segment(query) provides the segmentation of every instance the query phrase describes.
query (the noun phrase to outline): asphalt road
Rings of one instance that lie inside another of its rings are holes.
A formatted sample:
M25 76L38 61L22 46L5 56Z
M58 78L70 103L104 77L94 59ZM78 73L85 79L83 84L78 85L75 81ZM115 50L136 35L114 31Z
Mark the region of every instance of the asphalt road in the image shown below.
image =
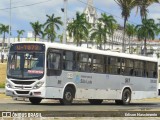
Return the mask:
M160 99L152 101L144 100L134 101L129 105L125 106L121 105L117 105L113 102L115 101L105 101L100 105L91 105L86 101L73 101L75 102L71 105L67 106L59 105L61 104L57 101L53 100L43 100L40 105L33 105L26 99L24 102L23 99L19 98L20 101L14 100L11 98L7 98L9 97L5 98L1 98L0 101L0 111L25 111L40 112L45 111L46 113L44 114L48 117L52 113L56 116L77 116L75 117L82 116L92 117L95 116L100 116L104 117L109 116L113 117L114 116L124 116L124 113L129 112L137 111L146 112L154 112L158 113L159 118L160 116Z

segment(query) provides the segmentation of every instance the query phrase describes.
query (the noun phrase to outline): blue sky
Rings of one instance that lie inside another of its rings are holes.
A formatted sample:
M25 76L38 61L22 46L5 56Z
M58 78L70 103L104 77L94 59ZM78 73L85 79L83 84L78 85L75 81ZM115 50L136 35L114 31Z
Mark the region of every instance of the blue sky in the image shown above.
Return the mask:
M46 14L50 15L54 13L56 17L61 16L63 21L63 13L61 12L61 8L63 8L63 0L11 0L12 6L13 7L18 7L16 8L11 9L12 17L11 16L12 33L13 37L17 37L16 30L20 30L22 29L26 31L32 31L32 29L30 25L30 22L40 21L40 23L44 23L46 19ZM94 4L94 5L97 9L97 14L98 12L99 17L102 12L106 12L106 14L108 14L113 15L119 24L123 25L123 19L121 16L121 11L119 7L115 2L114 0L93 0ZM86 6L87 0L68 0L68 11L67 9L68 14L68 18L70 19L74 18L77 11L82 12ZM6 9L10 7L10 0L0 0L0 23L4 24L9 25L9 9ZM157 18L160 18L160 4L154 4L149 7L149 12L148 17L151 18L155 19L158 23ZM139 13L136 16L136 9L133 9L131 13L130 18L127 20L131 23L136 24L134 25L139 24L141 23L141 19ZM26 35L25 33L24 38ZM62 27L61 30L63 29Z

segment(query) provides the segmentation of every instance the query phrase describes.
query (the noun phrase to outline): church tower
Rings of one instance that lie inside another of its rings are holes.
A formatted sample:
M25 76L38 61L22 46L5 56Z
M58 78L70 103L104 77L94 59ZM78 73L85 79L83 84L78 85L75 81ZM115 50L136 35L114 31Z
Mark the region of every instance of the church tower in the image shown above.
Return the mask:
M86 15L86 17L89 23L94 23L92 24L96 23L97 19L97 13L95 7L93 5L93 0L87 0L87 5L84 11L84 12Z

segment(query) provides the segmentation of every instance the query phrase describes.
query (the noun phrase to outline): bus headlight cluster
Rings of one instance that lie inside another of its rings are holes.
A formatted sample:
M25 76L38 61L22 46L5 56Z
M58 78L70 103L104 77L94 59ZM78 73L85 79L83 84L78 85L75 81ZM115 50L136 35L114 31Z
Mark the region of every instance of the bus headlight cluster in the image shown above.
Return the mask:
M37 83L36 83L33 88L33 89L37 89L41 87L44 83L45 82L41 82L41 81Z
M7 81L6 85L8 88L12 88L12 85L8 82Z

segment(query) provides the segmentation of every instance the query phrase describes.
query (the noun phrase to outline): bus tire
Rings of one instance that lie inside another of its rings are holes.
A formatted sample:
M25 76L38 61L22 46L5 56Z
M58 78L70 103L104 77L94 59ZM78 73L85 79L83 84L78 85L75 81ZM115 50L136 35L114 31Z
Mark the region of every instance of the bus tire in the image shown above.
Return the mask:
M128 89L124 89L122 96L122 101L123 105L127 105L130 104L131 98L131 91Z
M74 92L72 88L70 87L66 87L64 91L63 98L64 99L60 99L60 103L63 105L71 105L73 101L74 96Z
M29 100L32 104L36 105L40 104L40 103L42 99L43 98L39 98L33 97L34 98L29 98Z
M115 103L118 105L129 105L131 100L131 91L128 89L124 89L123 93L122 94L122 100L115 100Z
M98 99L88 99L89 103L93 105L100 105L103 101L104 100Z

